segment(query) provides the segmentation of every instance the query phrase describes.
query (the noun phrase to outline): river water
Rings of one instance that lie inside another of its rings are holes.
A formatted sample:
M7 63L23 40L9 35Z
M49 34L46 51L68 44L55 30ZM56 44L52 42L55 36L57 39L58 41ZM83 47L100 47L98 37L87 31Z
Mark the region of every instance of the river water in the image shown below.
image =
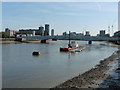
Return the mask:
M99 63L99 61L104 59L111 55L113 52L117 50L117 48L105 46L100 45L105 43L103 42L93 42L92 45L87 45L88 42L84 41L77 41L79 45L85 46L86 49L80 52L73 53L61 52L59 50L60 47L63 46L67 46L68 42L69 41L53 41L46 44L34 44L30 43L10 44L6 44L2 45L2 84L3 88L46 88L53 87L73 77L83 73L88 70L92 68L97 64ZM34 51L40 51L42 55L38 56L33 56L32 53Z

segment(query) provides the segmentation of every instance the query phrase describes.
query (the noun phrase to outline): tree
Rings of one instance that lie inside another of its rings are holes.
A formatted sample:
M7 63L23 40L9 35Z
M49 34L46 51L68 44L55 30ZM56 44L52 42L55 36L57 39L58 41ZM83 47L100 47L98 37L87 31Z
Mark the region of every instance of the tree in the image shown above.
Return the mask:
M9 38L10 37L8 33L4 32L1 32L0 34L2 34L2 38Z

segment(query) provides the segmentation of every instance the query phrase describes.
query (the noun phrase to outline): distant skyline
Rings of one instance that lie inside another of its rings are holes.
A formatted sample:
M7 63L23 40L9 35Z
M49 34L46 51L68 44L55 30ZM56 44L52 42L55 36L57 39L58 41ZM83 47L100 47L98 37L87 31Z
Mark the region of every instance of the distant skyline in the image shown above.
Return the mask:
M13 30L26 29L33 28L37 28L42 25L43 27L46 23L49 24L50 24L50 28L55 30L55 34L62 34L62 32L74 31L80 33L87 31L90 31L90 34L95 35L99 33L99 30L104 29L108 32L108 26L114 26L113 28L114 32L118 30L118 2L2 2L2 30L6 29L4 28L9 28Z

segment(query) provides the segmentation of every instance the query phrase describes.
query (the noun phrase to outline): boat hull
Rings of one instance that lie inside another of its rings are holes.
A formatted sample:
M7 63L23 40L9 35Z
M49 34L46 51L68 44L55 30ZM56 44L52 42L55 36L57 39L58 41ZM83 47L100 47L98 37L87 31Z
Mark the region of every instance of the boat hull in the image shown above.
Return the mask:
M83 47L76 47L72 48L60 48L60 51L67 52L79 52L83 50L85 48Z
M70 50L72 48L60 48L60 51L66 51L66 52Z

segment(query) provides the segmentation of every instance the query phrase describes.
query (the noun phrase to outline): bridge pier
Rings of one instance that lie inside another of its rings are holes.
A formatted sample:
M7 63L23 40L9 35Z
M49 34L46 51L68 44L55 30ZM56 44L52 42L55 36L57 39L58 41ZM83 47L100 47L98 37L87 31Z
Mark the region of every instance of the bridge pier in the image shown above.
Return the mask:
M88 44L92 44L92 41L88 41Z
M41 40L41 43L49 43L47 42L52 41L52 39L47 39L49 40Z
M57 39L52 39L52 41L57 41Z
M44 40L41 40L41 43L46 43L48 41Z

